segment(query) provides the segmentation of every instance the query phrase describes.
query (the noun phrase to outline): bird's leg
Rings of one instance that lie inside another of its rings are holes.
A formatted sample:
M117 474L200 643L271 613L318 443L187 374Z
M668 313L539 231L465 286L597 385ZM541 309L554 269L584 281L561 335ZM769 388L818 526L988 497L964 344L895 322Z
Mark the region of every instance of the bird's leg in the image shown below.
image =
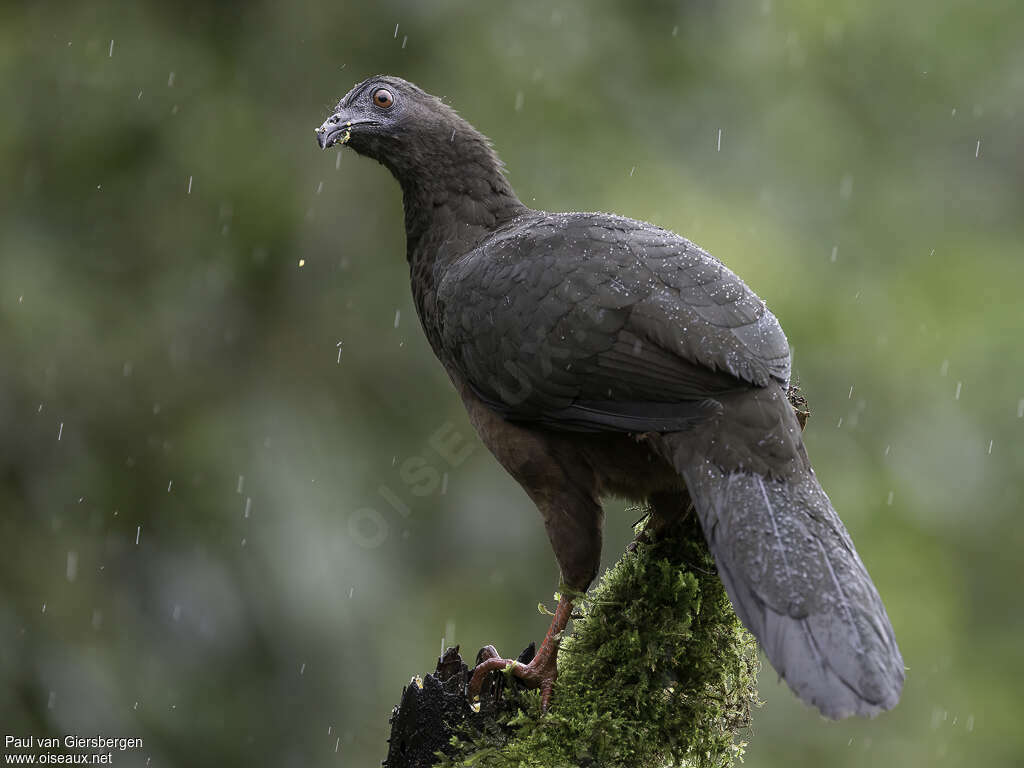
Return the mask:
M640 543L647 543L656 539L675 523L684 512L688 514L692 507L692 502L687 492L683 490L654 493L649 499L650 509L647 521L644 527L627 547L627 552L633 552Z
M572 598L562 594L547 633L533 660L524 665L516 661L500 657L492 646L485 647L480 654L487 657L475 667L469 686L470 698L479 695L485 679L490 672L497 670L508 670L530 688L541 688L541 708L543 712L547 711L557 673L557 655L562 633L565 629L571 614L573 602Z

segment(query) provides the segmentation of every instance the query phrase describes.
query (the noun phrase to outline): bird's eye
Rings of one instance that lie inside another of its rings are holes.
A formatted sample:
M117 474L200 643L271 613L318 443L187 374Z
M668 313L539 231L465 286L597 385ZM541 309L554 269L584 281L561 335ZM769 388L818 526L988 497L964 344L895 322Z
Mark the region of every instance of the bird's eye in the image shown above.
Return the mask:
M393 105L394 101L393 95L389 90L382 88L375 90L373 97L373 103L380 108L387 109Z

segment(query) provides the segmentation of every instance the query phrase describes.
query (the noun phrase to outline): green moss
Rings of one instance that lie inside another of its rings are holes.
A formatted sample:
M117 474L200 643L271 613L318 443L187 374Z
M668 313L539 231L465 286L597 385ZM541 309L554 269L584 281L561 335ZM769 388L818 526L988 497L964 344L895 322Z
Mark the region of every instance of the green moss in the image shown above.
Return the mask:
M474 724L483 730L463 732L458 745L460 757L440 765L482 768L555 768L585 766L644 768L683 766L706 768L729 766L742 755L743 743L737 740L738 732L749 724L751 708L758 703L755 684L758 665L755 642L735 617L694 515L690 514L654 541L626 554L602 579L583 602L582 612L559 654L559 676L550 711L541 717L537 691L507 693L513 706L495 722Z

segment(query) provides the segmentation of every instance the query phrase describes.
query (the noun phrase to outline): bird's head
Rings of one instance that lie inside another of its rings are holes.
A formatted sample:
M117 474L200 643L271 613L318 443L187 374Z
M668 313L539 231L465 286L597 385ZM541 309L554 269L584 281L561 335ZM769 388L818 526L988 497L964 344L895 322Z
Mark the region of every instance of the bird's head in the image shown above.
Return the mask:
M323 149L338 145L345 145L384 164L404 184L421 182L425 177L467 162L489 166L500 172L501 164L486 138L442 101L409 82L394 76L381 75L369 78L353 87L338 103L330 117L315 131L318 144Z
M428 148L453 130L467 124L453 110L438 99L409 82L395 76L376 76L357 84L340 100L331 116L315 131L319 146L324 149L337 145L347 145L359 153L386 163L394 156Z

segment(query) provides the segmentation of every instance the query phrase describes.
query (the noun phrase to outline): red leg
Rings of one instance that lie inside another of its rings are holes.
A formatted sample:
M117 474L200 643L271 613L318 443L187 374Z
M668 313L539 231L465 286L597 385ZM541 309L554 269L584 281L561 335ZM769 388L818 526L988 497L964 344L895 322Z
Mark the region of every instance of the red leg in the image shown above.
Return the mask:
M475 667L469 686L469 694L471 698L479 694L486 676L493 671L507 669L531 688L541 688L541 710L547 712L557 672L557 654L562 633L567 625L572 609L572 599L563 595L560 599L552 622L539 650L529 664L523 665L513 660L501 658L491 645L484 649L485 660Z

